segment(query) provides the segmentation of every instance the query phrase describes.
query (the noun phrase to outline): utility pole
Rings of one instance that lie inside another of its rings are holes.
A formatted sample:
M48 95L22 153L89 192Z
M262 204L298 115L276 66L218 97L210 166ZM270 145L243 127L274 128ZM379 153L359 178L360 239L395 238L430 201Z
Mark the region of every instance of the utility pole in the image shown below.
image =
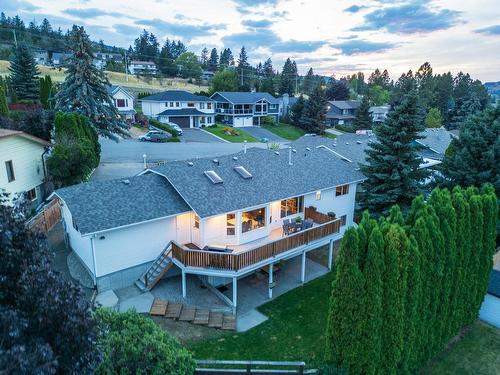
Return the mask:
M13 34L14 38L15 45L16 49L18 47L16 33L15 29L12 29Z
M127 55L127 51L125 51L125 70L126 80L128 83L128 68Z

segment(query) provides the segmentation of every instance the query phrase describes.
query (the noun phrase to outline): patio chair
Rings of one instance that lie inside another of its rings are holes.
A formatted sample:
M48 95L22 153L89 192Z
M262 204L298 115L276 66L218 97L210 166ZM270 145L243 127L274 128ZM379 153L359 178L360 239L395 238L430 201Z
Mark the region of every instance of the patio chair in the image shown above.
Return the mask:
M291 219L284 219L283 221L283 225L289 225L291 223Z
M313 227L313 222L311 221L307 221L307 219L304 223L303 228L303 230L309 229Z

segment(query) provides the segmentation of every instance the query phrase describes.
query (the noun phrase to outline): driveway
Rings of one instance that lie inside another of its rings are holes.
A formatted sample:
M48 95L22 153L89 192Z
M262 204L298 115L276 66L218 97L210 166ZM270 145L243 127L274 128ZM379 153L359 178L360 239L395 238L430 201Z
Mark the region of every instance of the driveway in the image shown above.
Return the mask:
M245 127L241 129L250 134L256 138L260 140L263 138L267 138L271 142L289 142L288 140L284 139L273 133L264 128L256 126L253 126L249 127Z
M215 143L224 143L223 141L207 132L202 131L198 129L183 129L183 135L178 138L180 138L182 142L194 142Z

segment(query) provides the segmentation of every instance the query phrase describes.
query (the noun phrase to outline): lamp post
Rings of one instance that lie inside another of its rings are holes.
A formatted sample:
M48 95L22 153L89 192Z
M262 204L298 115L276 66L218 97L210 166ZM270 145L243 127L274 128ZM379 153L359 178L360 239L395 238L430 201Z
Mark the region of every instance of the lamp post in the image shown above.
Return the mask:
M143 157L144 169L148 168L147 167L147 165L146 160L147 156L148 155L144 154L141 156Z

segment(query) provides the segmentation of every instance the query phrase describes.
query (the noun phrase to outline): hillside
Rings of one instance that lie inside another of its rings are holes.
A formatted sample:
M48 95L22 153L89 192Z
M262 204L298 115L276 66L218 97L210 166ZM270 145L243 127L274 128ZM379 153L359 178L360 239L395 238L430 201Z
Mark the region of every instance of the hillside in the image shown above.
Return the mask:
M179 89L191 92L206 90L208 86L204 86L187 83L187 80L175 78L164 78L160 79L152 78L147 80L138 78L136 76L128 75L128 82L126 79L126 75L123 73L111 72L107 71L106 73L111 83L113 84L122 86L135 95L139 92L156 92L171 89ZM64 69L55 68L51 68L47 66L39 65L38 67L42 75L50 75L53 82L62 82L65 76ZM8 68L9 62L4 60L0 60L0 75L4 76L9 74Z

